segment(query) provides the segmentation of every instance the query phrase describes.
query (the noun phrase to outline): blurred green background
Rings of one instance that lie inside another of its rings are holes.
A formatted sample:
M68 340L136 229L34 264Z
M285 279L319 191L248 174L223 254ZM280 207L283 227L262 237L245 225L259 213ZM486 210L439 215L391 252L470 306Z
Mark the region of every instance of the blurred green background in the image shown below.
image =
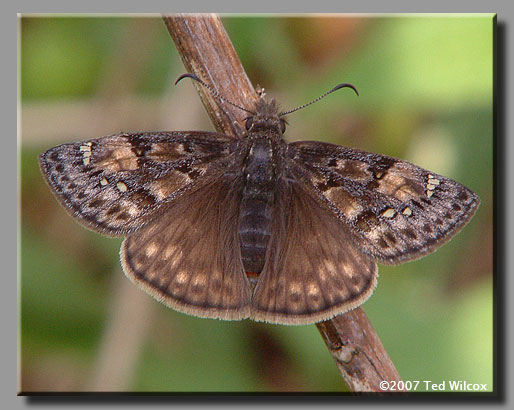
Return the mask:
M130 283L121 272L118 254L121 239L108 239L82 228L64 212L43 182L37 163L38 154L54 145L126 131L213 129L191 85L184 82L174 88L173 81L185 71L162 20L157 16L141 18L107 17L25 17L20 19L20 169L21 175L20 364L20 391L332 391L347 390L315 326L290 327L249 322L226 322L190 317L165 308ZM364 308L403 379L439 382L454 380L486 384L493 389L493 92L493 16L324 16L285 17L224 17L225 26L253 83L261 85L287 109L303 104L341 82L351 82L359 89L360 97L345 89L306 109L289 116L288 140L321 140L402 158L461 182L479 194L483 203L471 223L447 245L425 259L394 267L380 266L379 286Z

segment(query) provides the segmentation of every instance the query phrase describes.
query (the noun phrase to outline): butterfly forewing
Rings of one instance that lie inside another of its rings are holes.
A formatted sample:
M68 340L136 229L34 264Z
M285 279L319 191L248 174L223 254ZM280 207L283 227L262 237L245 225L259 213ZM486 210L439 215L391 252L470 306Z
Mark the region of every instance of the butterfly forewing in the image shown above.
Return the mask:
M285 324L303 324L321 321L352 309L361 304L371 295L376 285L377 273L376 264L353 245L352 236L346 226L335 218L328 207L321 205L297 182L284 182L277 199L275 216L265 265L258 282L252 304L253 311L252 316L255 320Z
M220 163L227 159L229 148L234 139L219 134L203 132L151 132L134 134L118 134L88 141L60 145L47 151L40 156L40 164L43 174L62 205L82 223L91 229L110 235L122 235L136 230L159 215L168 203L192 189L207 183L226 166Z
M217 318L234 320L248 318L250 311L250 285L243 268L237 234L237 222L240 199L240 183L234 178L226 177L206 185L187 196L177 199L160 218L125 239L122 246L122 262L126 275L153 296L167 305L182 312L202 317Z
M290 155L301 170L297 177L304 182L310 191L323 200L352 231L352 241L362 252L383 263L393 264L418 258L431 252L446 242L464 226L474 214L479 204L477 195L457 182L398 159L339 146L317 142L297 142L290 145Z

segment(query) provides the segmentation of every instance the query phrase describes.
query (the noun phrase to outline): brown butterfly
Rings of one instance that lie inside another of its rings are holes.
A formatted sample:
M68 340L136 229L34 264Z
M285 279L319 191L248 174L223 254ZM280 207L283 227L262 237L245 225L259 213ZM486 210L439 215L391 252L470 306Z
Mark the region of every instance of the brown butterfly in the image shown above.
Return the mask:
M463 185L402 160L326 143L305 141L286 143L283 137L286 124L283 116L312 103L281 113L273 100L269 102L261 95L253 110L241 109L251 114L246 120L246 134L238 138L211 132L188 131L125 133L55 147L40 155L41 170L56 197L69 213L89 229L111 236L126 235L121 250L121 261L126 275L151 295L173 309L196 316L229 320L251 319L288 325L320 322L357 307L369 298L377 283L377 263L396 264L419 258L432 252L456 234L473 216L479 205L479 197ZM200 82L221 100L229 103L194 75L187 73L178 79L188 77ZM312 102L338 89L353 85L341 84Z

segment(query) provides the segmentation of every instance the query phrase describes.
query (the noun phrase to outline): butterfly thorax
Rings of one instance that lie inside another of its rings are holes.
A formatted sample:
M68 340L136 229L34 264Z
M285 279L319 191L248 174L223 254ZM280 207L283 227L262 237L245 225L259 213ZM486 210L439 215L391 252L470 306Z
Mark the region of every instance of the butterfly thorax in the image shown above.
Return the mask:
M247 121L248 133L246 137L247 150L242 171L244 184L240 209L238 234L240 239L242 260L246 271L258 274L263 270L267 246L271 233L271 227L276 181L280 173L279 165L281 156L286 146L282 136L282 121L279 116L276 104L272 101L268 103L264 99L260 99L256 106L256 114ZM253 277L249 276L251 282Z

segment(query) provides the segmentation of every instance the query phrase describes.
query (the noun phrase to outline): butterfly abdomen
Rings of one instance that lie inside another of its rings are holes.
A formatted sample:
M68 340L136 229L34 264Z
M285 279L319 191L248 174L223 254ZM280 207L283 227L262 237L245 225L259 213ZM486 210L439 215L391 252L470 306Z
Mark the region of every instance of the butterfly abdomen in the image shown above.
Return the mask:
M252 145L248 153L243 170L243 174L245 178L245 184L243 189L239 217L238 233L240 241L243 266L247 272L260 273L263 269L267 246L271 233L272 207L274 196L275 181L276 179L273 160L273 151L269 142L265 140L257 140Z

